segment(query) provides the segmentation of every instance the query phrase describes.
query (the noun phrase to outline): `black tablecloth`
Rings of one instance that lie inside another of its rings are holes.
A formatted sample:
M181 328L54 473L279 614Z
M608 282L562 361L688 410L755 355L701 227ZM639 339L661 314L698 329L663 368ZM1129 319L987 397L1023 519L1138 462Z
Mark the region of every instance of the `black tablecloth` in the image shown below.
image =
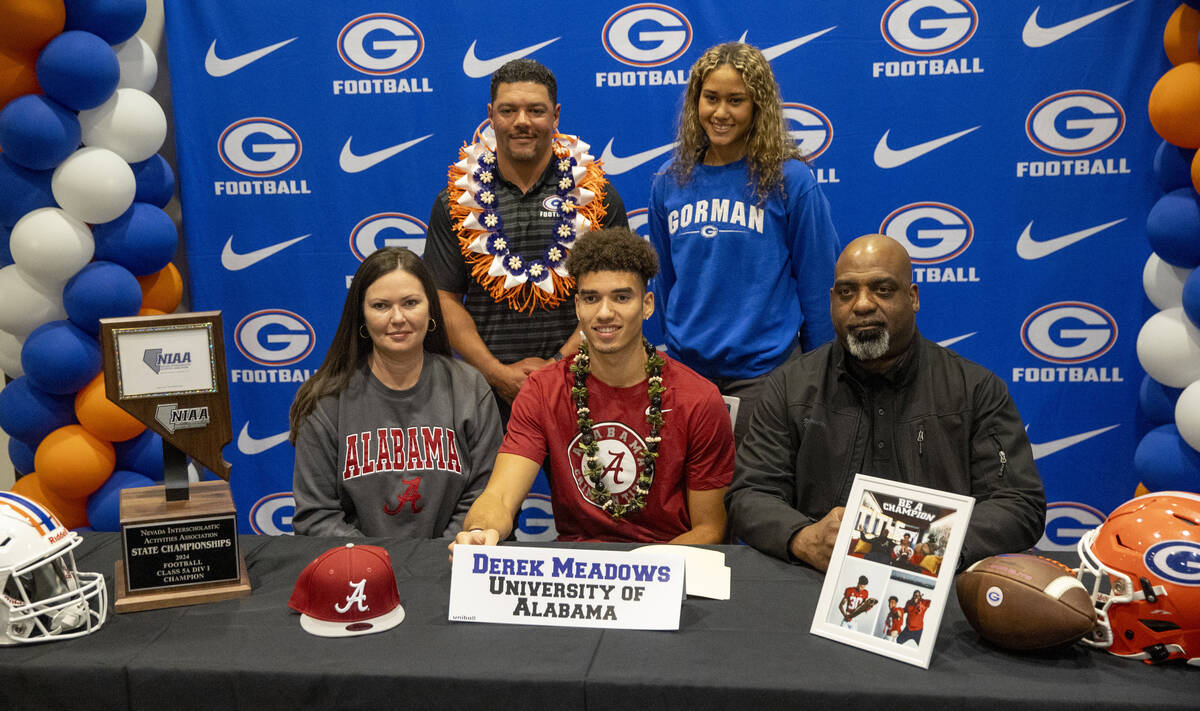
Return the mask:
M301 569L318 555L343 540L246 536L240 538L254 590L250 597L204 605L109 616L101 630L78 639L0 649L0 709L358 709L494 708L499 709L756 709L831 704L863 710L964 708L1017 710L1088 708L1200 709L1200 670L1176 665L1154 667L1077 646L1049 653L1019 655L1000 650L977 638L953 600L948 604L929 671L808 634L823 576L810 569L788 565L745 547L722 547L733 572L731 601L685 600L677 633L458 623L447 622L450 571L444 541L373 541L391 553L407 615L403 623L388 632L349 638L320 638L305 633L286 604ZM121 554L118 534L87 534L77 553L80 570L104 572L111 592L113 564Z

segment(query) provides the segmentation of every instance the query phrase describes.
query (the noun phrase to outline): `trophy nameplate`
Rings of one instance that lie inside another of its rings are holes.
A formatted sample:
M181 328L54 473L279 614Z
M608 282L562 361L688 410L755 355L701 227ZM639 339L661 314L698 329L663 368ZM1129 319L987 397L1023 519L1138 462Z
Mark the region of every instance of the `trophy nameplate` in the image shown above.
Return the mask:
M121 490L122 559L116 563L114 610L126 612L202 603L249 595L251 587L237 537L236 512L228 483L231 467L222 457L222 448L232 440L220 313L213 311L173 315L102 319L100 335L107 398L163 437L164 485ZM187 456L217 474L222 480L188 484Z

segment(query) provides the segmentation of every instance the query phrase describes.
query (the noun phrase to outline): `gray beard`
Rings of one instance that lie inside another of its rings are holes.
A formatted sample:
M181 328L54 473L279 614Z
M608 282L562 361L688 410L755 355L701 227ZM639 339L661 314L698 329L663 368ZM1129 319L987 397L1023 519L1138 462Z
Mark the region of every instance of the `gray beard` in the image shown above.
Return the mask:
M880 359L888 352L890 345L890 335L885 328L879 337L864 339L853 333L847 333L847 348L852 356L861 361L870 361Z

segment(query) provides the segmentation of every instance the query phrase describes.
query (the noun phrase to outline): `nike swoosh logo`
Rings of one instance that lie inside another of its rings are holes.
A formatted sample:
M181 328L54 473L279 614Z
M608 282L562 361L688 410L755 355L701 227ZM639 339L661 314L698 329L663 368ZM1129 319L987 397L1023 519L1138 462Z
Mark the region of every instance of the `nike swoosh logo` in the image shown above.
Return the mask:
M637 153L631 156L619 157L612 153L612 145L614 139L610 139L603 151L600 160L605 173L613 175L627 172L675 148L675 142Z
M1031 443L1034 460L1040 459L1104 433L1119 426L1118 424L1042 443Z
M481 60L474 54L477 40L473 40L464 57L462 65L463 71L470 78L481 78L492 74L507 62L524 57L560 39L560 37L556 37L549 40L522 48L491 59Z
M250 252L239 254L232 248L233 234L227 241L224 246L221 257L222 266L229 271L239 271L255 264L310 236L311 233L296 238L258 249Z
M664 409L660 411L662 412L660 413L668 413L672 411L671 409ZM649 411L650 409L649 405L646 409L645 415L649 415L650 413Z
M1022 34L1022 40L1028 47L1035 48L1046 46L1067 36L1133 2L1133 0L1127 0L1110 7L1084 15L1073 20L1049 27L1040 27L1037 22L1037 17L1040 6L1035 9L1025 23Z
M964 340L976 334L976 332L969 333L937 342L941 347L948 347L956 343Z
M885 132L877 144L874 153L874 162L879 168L889 169L903 165L945 145L980 128L980 125L965 130L918 144L904 149L896 150L889 147L887 142L890 132L890 128Z
M1061 236L1040 241L1034 240L1031 235L1032 221L1025 227L1018 240L1016 247L1017 254L1024 260L1035 260L1044 257L1122 222L1127 218L1122 218L1117 220Z
M205 70L211 77L224 77L241 69L297 39L293 38L250 52L233 57L223 59L217 56L215 50L216 40L214 39L208 50L205 60Z
M789 52L833 30L836 26L831 27L769 47L760 49L765 58L769 61ZM739 41L746 44L747 31L744 31Z
M289 431L285 431L281 433L260 439L250 436L248 432L248 422L245 422L239 434L237 445L240 452L247 455L256 455L266 451L288 440L289 435Z
M339 164L342 170L347 173L356 173L364 171L393 156L431 137L432 133L400 144L362 155L357 155L352 152L351 147L352 136L348 138L341 151L339 158Z

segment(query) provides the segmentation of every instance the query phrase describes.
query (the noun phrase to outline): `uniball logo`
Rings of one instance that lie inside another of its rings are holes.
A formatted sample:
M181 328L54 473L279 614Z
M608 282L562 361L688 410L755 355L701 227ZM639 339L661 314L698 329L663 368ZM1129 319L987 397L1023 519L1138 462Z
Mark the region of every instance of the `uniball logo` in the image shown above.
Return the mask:
M295 501L291 492L280 492L263 497L254 504L250 512L249 521L254 533L261 535L293 535L292 523L295 509Z
M1116 342L1118 330L1115 320L1107 311L1095 305L1083 302L1058 302L1041 307L1030 314L1023 323L1021 329L1022 342L1028 351L1038 358L1049 362L1063 364L1076 364L1096 359L1105 354Z
M966 0L899 0L887 8L881 19L881 33L889 45L901 52L916 56L933 56L952 52L968 42L977 29L979 20L978 13L972 4Z
M1078 542L1085 533L1104 523L1106 517L1102 512L1088 505L1075 502L1055 502L1047 505L1046 522L1043 536L1036 547L1043 551L1075 551Z
M218 152L221 159L228 168L243 175L258 178L274 176L285 172L295 166L302 154L302 144L298 133L286 123L271 118L254 117L240 120L230 125L223 131L218 140Z
M903 206L890 214L882 221L879 231L904 245L914 264L932 264L946 261L961 255L973 241L973 225L966 213L952 205L935 202L920 202Z
M692 38L692 27L686 16L681 12L669 6L655 3L642 3L623 8L611 16L606 22L602 31L602 39L605 49L614 59L627 65L638 67L654 67L669 63L680 57L689 48Z
M390 246L407 248L422 257L425 246L426 224L417 218L403 213L387 212L369 216L358 223L350 234L349 241L351 250L358 260L362 261L379 248Z
M315 332L307 321L295 313L281 309L268 309L252 313L244 317L235 328L235 343L240 352L251 361L266 366L284 366L300 361L312 352L315 341Z
M341 30L338 37L338 51L343 61L356 71L377 76L399 73L416 63L423 53L424 41L422 33L416 25L404 17L387 13L372 13L354 19Z
M833 127L828 117L816 108L804 104L784 102L780 105L785 119L790 125L798 125L800 128L789 128L789 134L797 143L802 154L811 160L822 154L830 146L833 136Z
M1025 126L1028 139L1042 151L1059 156L1081 156L1104 150L1119 138L1125 127L1125 112L1116 100L1100 92L1085 90L1073 90L1051 95L1035 105L1028 115Z

